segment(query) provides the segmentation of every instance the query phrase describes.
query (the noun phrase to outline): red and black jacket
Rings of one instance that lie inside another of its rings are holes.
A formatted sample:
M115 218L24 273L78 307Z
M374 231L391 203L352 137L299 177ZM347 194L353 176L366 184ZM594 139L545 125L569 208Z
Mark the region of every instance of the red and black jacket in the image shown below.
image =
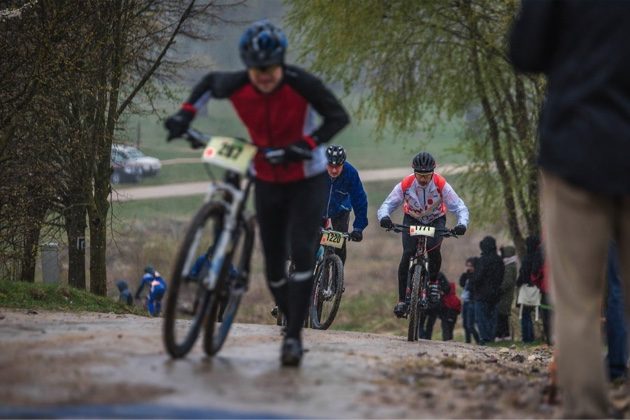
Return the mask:
M241 120L247 128L252 141L256 145L263 148L282 148L303 138L313 147L313 160L276 165L269 164L260 153L254 158L254 168L257 178L267 182L282 183L297 181L323 173L326 167L325 149L319 144L327 142L349 122L349 117L343 106L323 83L318 78L302 69L286 65L284 69L284 76L280 85L273 92L266 94L259 92L251 83L245 70L234 72L213 72L204 77L194 88L183 109L194 113L210 99L229 99ZM320 115L323 121L317 127L314 112Z

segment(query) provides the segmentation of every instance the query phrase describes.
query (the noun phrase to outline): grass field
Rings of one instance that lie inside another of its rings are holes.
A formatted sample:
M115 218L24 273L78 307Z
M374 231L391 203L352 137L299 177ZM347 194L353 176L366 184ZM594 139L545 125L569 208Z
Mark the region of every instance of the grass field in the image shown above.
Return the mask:
M88 292L65 286L37 283L29 283L17 281L0 281L0 307L9 308L16 308L32 310L42 309L68 311L111 312L121 314L147 315L145 311L135 306L128 306L108 298L97 296Z

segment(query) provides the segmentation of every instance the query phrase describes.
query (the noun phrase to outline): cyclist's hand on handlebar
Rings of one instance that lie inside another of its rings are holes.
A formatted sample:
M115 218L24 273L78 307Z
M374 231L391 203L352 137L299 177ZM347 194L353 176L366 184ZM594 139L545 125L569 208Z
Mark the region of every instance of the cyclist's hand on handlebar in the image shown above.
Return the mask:
M380 226L386 229L392 229L394 226L392 221L390 217L388 216L384 216L380 221Z
M305 140L301 139L290 145L285 148L285 157L286 161L297 161L308 160L312 159L312 148L310 144Z
M304 160L308 160L312 158L312 150L310 144L305 140L301 139L283 148L273 149L266 150L264 154L267 161L274 165L290 162L295 162Z
M467 229L465 225L461 224L458 224L452 229L453 233L454 233L459 236L464 235Z
M350 240L356 242L360 242L363 238L362 232L361 231L353 230L349 235Z
M191 122L194 117L194 113L183 109L180 109L177 113L167 118L165 122L165 127L169 133L167 141L180 137L185 134L189 127Z
M267 161L273 165L281 164L285 162L285 158L286 152L284 148L280 148L278 149L268 149L264 151L264 156Z

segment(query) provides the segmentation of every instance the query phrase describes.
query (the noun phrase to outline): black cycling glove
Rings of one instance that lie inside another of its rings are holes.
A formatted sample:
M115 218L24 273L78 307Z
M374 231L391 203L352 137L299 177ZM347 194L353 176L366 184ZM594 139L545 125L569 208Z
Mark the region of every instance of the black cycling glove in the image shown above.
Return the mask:
M275 165L290 162L295 162L312 159L312 147L305 139L301 139L285 147L269 151L265 153L265 157L270 163Z
M453 232L457 235L459 236L464 235L467 229L465 225L459 224L453 228Z
M360 242L363 238L362 232L361 231L353 230L349 235L351 241L358 242Z
M388 216L384 216L380 221L380 226L386 229L390 229L393 228L393 223L390 217Z
M194 117L194 113L188 110L180 109L177 113L167 118L165 122L165 126L169 133L167 141L180 137L188 130L190 124Z
M301 139L290 145L285 148L285 160L291 162L306 160L312 159L312 149L310 145L305 140Z

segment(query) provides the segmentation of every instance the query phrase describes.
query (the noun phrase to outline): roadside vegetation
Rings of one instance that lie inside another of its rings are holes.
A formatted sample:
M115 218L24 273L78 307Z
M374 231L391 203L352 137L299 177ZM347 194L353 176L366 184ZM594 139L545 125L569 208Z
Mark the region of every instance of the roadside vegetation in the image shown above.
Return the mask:
M93 312L146 315L146 311L137 306L128 306L106 297L102 297L88 292L64 285L59 285L1 280L0 285L0 308L11 308L31 310L43 309L76 312Z

